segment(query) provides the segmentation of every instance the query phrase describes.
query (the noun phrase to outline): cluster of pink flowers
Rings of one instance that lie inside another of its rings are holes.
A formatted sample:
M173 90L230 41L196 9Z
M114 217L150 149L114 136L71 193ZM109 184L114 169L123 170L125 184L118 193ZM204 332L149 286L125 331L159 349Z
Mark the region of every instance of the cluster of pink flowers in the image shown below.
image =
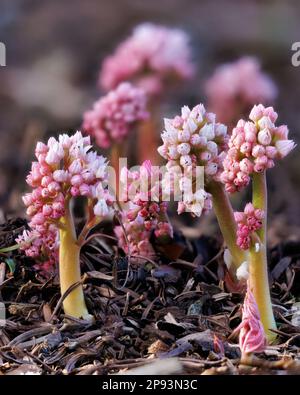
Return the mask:
M251 240L251 235L262 227L262 221L264 218L265 214L263 210L255 208L252 203L248 203L245 207L243 212L235 212L234 215L238 226L237 229L237 244L241 249L246 250L250 248Z
M207 112L201 103L192 109L186 106L182 108L180 117L179 114L172 119L165 119L165 129L161 135L163 143L158 149L159 154L168 161L167 166L169 172L174 174L174 178L179 184L179 188L183 195L183 199L179 202L178 209L179 213L186 211L192 212L195 216L200 216L202 212L211 209L211 196L201 187L197 186L196 191L194 183L197 171L197 167L201 166L204 171L204 183L212 179L219 181L223 168L222 164L225 154L229 137L226 126L220 123L216 123L215 114Z
M244 300L242 316L242 321L236 331L240 331L239 338L239 343L242 354L258 352L264 352L267 342L262 324L260 318L258 307L253 294L250 289L249 282L248 280L248 286L246 295Z
M23 200L27 208L27 214L30 218L29 224L31 231L26 231L16 240L20 247L27 255L32 257L47 256L51 265L57 261L59 243L58 236L58 230L60 223L60 219L64 216L66 207L71 197L86 196L93 202L93 210L95 216L103 217L109 213L113 200L108 191L103 185L107 178L107 166L105 158L90 150L90 137L83 137L80 132L76 132L72 137L65 134L59 136L58 140L51 137L46 144L38 141L35 152L37 161L33 162L31 169L26 181L33 188L32 192L24 195Z
M122 200L127 203L127 207L122 213L122 219L126 234L126 238L122 226L115 226L115 233L118 237L119 245L125 252L134 255L149 257L154 255L154 251L150 241L151 235L153 231L156 238L168 238L173 236L173 230L166 217L167 203L161 200L162 195L160 181L159 168L152 166L150 161L145 161L138 171L130 171L124 167L121 172L121 181L124 187Z
M16 238L16 242L18 243L21 250L25 251L26 256L39 259L39 263L35 265L36 268L41 270L45 272L52 272L54 265L58 262L59 240L59 236L57 228L54 224L49 224L47 228L47 232L45 231L41 233L36 230L24 230L23 233Z
M184 79L190 78L193 74L194 68L191 62L191 59L188 36L182 31L178 29L172 29L150 23L143 23L135 28L132 35L117 47L115 53L104 61L100 75L100 85L107 90L114 89L120 82L128 80L135 81L138 85L142 87L150 94L159 94L163 88L165 80L173 76L177 78Z
M82 128L85 133L95 138L96 142L99 147L106 148L110 147L112 143L121 143L127 136L136 122L147 119L148 115L146 108L146 96L143 90L134 86L128 82L123 82L115 90L111 91L105 96L94 103L93 109L84 113L83 125Z
M213 75L207 82L205 87L210 109L218 114L219 119L226 123L230 123L236 121L244 112L248 112L253 105L258 102L269 103L273 101L277 95L277 90L275 85L269 77L261 71L259 61L252 57L244 57L232 63L225 64L218 67Z
M292 140L288 140L288 130L287 125L275 126L275 122L278 116L272 107L265 107L261 104L254 106L250 113L249 117L250 121L240 120L237 125L233 130L229 143L229 149L223 163L224 167L224 171L221 176L221 180L225 184L227 192L232 193L241 189L249 184L251 174L255 172L260 173L274 166L274 160L285 157L296 145Z

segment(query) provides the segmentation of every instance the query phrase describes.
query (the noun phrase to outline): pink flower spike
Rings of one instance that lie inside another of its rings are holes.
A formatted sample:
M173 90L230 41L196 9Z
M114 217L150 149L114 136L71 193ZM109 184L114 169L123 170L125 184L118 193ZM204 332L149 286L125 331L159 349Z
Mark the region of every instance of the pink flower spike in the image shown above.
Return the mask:
M137 26L134 30L131 36L118 46L114 54L106 58L103 64L99 79L100 86L107 90L115 89L118 84L124 81L134 81L150 95L156 95L161 93L170 77L180 79L189 79L194 73L194 67L191 61L191 55L189 45L189 39L185 32L178 29L172 29L162 26L149 23L144 23Z
M107 167L105 159L94 152L90 152L90 139L77 132L73 136L61 135L58 139L50 138L47 144L37 143L36 150L38 161L33 162L31 171L28 177L29 183L33 188L32 193L28 193L23 196L24 203L27 207L27 214L31 219L30 224L32 237L25 233L17 239L21 249L25 251L26 255L44 260L46 259L47 265L42 267L52 267L58 262L59 236L59 231L60 222L66 211L66 207L72 196L89 196L91 204L95 206L97 214L101 205L101 214L106 215L111 210L112 200L107 190L103 187L102 183L107 181ZM44 165L47 158L49 165Z
M242 115L244 111L248 111L256 102L268 103L273 101L277 95L277 89L273 81L266 74L262 72L259 62L256 58L245 56L233 62L222 65L218 67L212 76L207 82L205 88L208 98L209 106L218 116L221 121L226 123L230 123L234 122ZM255 121L261 118L263 111L260 105L254 106L250 114L250 119ZM272 120L276 118L268 106L266 113Z
M264 352L267 342L264 331L261 321L257 305L253 294L251 291L248 282L248 287L243 306L242 321L236 331L240 330L239 339L239 343L242 354L245 354L259 352Z
M254 173L261 173L275 165L274 159L280 159L286 156L296 145L292 140L288 140L288 130L285 125L277 126L273 123L277 120L277 114L272 107L265 108L261 103L252 109L249 116L252 122L246 122L241 119L233 130L228 144L229 149L223 161L224 170L219 179L225 184L226 190L231 193L239 190L249 184L250 176Z
M296 146L296 144L291 140L278 140L275 145L280 157L282 158L288 155Z

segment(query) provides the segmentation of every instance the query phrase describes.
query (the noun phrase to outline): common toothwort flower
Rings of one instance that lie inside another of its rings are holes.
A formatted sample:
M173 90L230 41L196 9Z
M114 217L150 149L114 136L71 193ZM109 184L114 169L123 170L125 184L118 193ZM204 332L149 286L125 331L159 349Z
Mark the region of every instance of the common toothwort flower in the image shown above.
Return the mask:
M226 126L215 122L215 114L207 113L202 103L191 109L185 105L182 109L180 116L176 116L172 119L164 119L165 129L161 135L163 143L158 149L159 154L167 160L167 168L172 173L180 173L178 178L179 188L183 193L183 197L189 199L180 202L179 208L179 212L185 211L185 205L194 215L201 216L202 210L197 205L198 201L204 211L211 209L211 196L202 189L197 190L193 190L193 179L196 175L196 169L201 166L203 168L206 180L218 180L222 169L222 161L227 144L228 135Z
M219 66L211 77L206 81L205 89L208 99L208 107L217 114L221 121L229 124L236 122L239 118L249 111L256 102L269 103L273 101L277 95L277 89L271 78L261 71L260 64L256 58L245 56L236 61Z
M243 213L236 213L236 220L238 225L237 244L243 249L247 251L247 260L249 268L249 283L258 307L265 333L270 342L277 336L270 330L277 329L272 309L268 278L268 269L266 252L267 202L266 170L273 167L278 159L285 157L295 146L294 142L288 139L288 129L286 125L276 126L277 114L272 107L265 107L260 104L254 106L249 115L250 121L240 120L234 129L229 142L229 149L223 163L224 171L221 175L221 179L225 184L227 192L235 192L248 185L252 178L252 204L247 204Z
M228 198L220 181L220 176L223 170L222 162L226 153L229 136L225 125L216 122L215 114L207 112L202 104L200 104L191 109L185 105L182 109L180 114L171 119L165 119L165 129L161 135L163 143L157 150L167 161L168 172L165 177L166 185L171 185L171 189L181 192L178 207L178 214L188 210L193 216L199 216L209 210L213 204L224 238L232 256L234 265L238 266L245 260L244 253L237 247L235 238L236 226L231 206ZM204 182L200 185L201 175Z
M94 102L93 109L84 113L83 125L82 128L85 133L95 138L97 145L102 148L108 148L113 144L122 144L136 123L143 120L147 119L148 115L146 108L146 96L144 91L128 82L123 82L105 96Z
M59 261L59 266L61 293L64 294L70 286L81 281L79 256L81 244L91 228L111 211L112 199L105 185L107 181L106 170L107 166L106 159L91 150L90 137L83 137L79 131L72 136L60 135L58 139L51 137L46 144L37 142L35 153L37 161L33 162L31 170L25 181L33 188L32 192L24 195L23 200L27 208L27 214L30 218L29 226L33 230L24 233L17 240L21 249L25 250L26 255L33 257L47 256L48 260L44 269ZM85 318L89 316L84 300L82 287L80 283L65 299L63 303L65 313L74 317ZM71 197L83 196L87 198L89 215L85 226L77 240L70 205Z
M127 205L123 209L122 216L122 220L124 228L121 226L115 226L115 233L118 237L119 247L123 249L126 254L130 253L131 256L137 256L137 261L142 257L153 257L155 253L149 239L154 232L155 237L161 240L173 237L173 230L168 220L167 213L167 202L162 201L162 194L160 182L161 178L159 168L151 165L151 161L145 161L137 171L130 171L124 167L121 172L121 180L123 187L122 201ZM124 229L126 233L124 236Z
M101 87L107 90L114 89L120 82L128 80L133 81L146 90L149 95L160 94L165 84L170 78L187 79L193 75L194 69L191 59L191 55L189 45L189 39L185 32L179 29L173 29L150 23L144 23L137 26L134 30L131 36L118 46L114 54L106 58L103 63L99 79Z

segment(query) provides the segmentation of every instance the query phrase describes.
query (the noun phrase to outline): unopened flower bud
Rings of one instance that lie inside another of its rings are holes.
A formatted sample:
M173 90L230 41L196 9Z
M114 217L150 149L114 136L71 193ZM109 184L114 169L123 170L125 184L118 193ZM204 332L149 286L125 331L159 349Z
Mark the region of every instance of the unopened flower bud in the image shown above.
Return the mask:
M262 130L258 133L258 142L261 144L266 146L270 144L272 139L271 133L270 133L269 129L266 128Z

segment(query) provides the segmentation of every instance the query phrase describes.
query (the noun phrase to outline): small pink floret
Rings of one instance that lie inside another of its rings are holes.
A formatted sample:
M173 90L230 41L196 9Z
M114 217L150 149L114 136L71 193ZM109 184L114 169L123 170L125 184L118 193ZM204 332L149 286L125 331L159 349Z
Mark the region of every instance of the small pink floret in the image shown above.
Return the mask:
M248 287L244 302L242 316L242 322L236 330L240 330L239 337L239 343L242 354L263 352L266 348L267 342L263 327L260 319L260 315L258 309L254 296L250 289L249 285L248 283Z
M229 142L229 149L223 162L224 170L220 177L221 181L225 184L226 190L231 193L240 190L249 184L250 180L250 176L254 173L261 173L275 165L274 159L280 159L286 156L296 145L292 140L288 140L288 130L285 125L277 126L273 123L277 120L277 114L272 107L265 107L261 104L254 106L249 115L251 122L246 122L241 119L233 130Z

